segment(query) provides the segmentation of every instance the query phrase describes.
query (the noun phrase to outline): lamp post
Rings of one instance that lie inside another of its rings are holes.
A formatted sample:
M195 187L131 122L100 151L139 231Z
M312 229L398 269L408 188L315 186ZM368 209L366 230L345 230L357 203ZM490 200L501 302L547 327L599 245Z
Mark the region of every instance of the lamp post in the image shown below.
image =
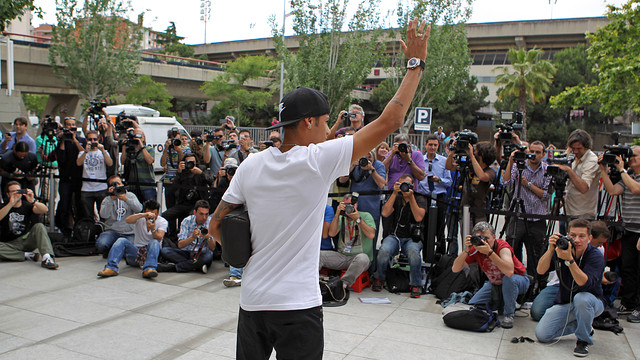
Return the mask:
M209 0L201 0L200 19L204 24L204 42L206 45L206 33L207 33L206 29L207 23L210 19L211 15L211 1Z
M284 84L284 60L281 60L280 67L280 95L279 99L281 100L283 98ZM286 14L286 0L283 0L283 18L282 37L283 45L285 50L286 50L285 36L285 28L286 18L288 14Z

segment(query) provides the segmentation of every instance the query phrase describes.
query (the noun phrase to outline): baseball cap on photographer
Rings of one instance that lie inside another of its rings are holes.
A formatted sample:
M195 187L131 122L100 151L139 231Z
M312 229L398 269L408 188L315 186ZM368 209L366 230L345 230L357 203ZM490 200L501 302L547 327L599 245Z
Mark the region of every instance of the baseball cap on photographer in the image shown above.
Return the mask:
M330 113L330 108L327 96L320 91L314 89L303 87L299 87L294 90L286 94L282 99L279 105L279 123L266 129L269 130L293 124L305 118L324 115Z
M227 168L237 168L238 166L238 161L234 158L226 158L224 162L224 166L222 166L226 169Z

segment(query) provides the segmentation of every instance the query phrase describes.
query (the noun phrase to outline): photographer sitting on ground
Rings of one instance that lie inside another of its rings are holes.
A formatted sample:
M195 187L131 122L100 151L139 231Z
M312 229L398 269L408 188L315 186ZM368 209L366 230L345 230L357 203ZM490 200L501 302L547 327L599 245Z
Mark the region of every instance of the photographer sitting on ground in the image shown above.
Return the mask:
M158 264L158 271L163 272L187 272L199 270L206 274L213 258L213 251L216 245L208 231L208 225L210 221L209 208L209 203L203 200L198 200L193 207L193 214L187 217L182 221L178 238L178 248L165 247L161 249L161 256L170 262L170 264Z
M358 212L359 201L350 194L344 196L342 203L338 205L336 213L329 227L329 236L333 237L339 235L337 246L337 251L325 250L320 250L320 258L319 267L334 270L346 270L342 280L345 288L351 286L360 274L368 269L370 263L373 259L373 239L376 229L373 217L368 212Z
M501 239L495 239L495 229L488 222L477 222L472 231L473 236L467 234L464 244L464 249L455 260L452 267L454 273L461 272L466 266L476 262L488 278L482 287L470 300L468 304L491 304L493 288L499 285L504 305L502 310L503 318L500 322L503 328L512 328L517 296L527 293L529 285L529 279L525 276L526 268L516 257L508 243Z
M592 322L595 317L600 315L604 309L603 293L601 283L604 267L604 259L601 253L594 247L589 244L591 238L589 221L577 218L569 223L567 237L557 233L550 236L548 249L539 261L537 270L539 274L543 274L555 267L561 285L554 301L555 305L548 309L536 327L536 336L541 343L551 342L558 337L575 333L577 338L576 346L573 352L575 356L583 357L588 355L588 345L593 344Z
M127 129L127 139L124 143L120 160L124 167L124 172L123 176L127 184L128 190L134 192L140 201L155 200L157 195L154 170L155 152L153 146L146 144L146 137L143 130L135 123L134 128Z
M142 209L142 205L133 192L127 192L120 177L113 175L107 180L108 190L108 194L102 202L100 210L100 215L105 225L105 229L99 236L96 241L96 246L98 253L102 253L106 257L114 243L120 238L125 238L134 243L134 226L126 222L126 218L130 215L140 212Z
M420 253L423 245L420 226L426 212L427 198L413 191L414 181L410 175L406 174L400 177L393 187L393 192L383 207L382 212L382 217L391 217L389 224L391 228L390 234L384 238L378 251L374 283L371 289L377 292L381 291L386 279L386 273L390 260L400 251L407 256L410 267L410 285L412 298L419 298L422 292L420 288L422 278L421 274L422 260Z
M167 229L167 221L161 217L158 216L160 205L156 200L147 200L144 204L142 213L130 215L125 219L126 223L135 226L135 236L133 242L124 237L118 239L109 252L108 261L104 269L97 274L101 277L110 277L118 275L118 265L123 257L130 266L137 266L142 268L142 276L145 278L153 278L157 276L157 270L158 258L162 244L162 240Z

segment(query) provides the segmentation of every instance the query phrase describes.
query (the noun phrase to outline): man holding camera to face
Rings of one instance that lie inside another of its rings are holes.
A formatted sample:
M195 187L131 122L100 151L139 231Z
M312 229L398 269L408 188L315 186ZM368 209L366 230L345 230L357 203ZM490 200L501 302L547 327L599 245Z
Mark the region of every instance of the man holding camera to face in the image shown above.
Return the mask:
M133 192L127 192L120 177L114 174L107 179L107 195L102 202L100 209L100 215L105 225L105 229L99 236L96 241L96 246L98 253L102 253L106 257L114 243L120 238L125 238L131 242L134 242L134 226L126 222L126 218L130 215L140 212L142 209L142 205Z
M358 199L351 194L347 194L337 208L336 213L329 227L329 236L333 237L339 235L337 246L337 251L327 250L321 250L320 255L320 268L324 267L333 270L346 270L342 280L345 288L351 286L359 275L368 269L370 263L373 259L373 239L376 232L376 228L373 217L369 213L358 211Z
M111 166L113 162L110 156L106 151L103 145L98 142L98 131L89 131L87 134L87 145L84 151L80 152L76 161L77 166L83 166L82 178L83 178L81 197L85 215L90 218L95 219L94 205L97 206L98 212L100 211L101 202L105 197L108 186L103 180L107 180L107 175L106 170L107 166Z
M259 152L253 148L253 141L251 137L250 132L246 130L241 130L239 136L239 144L240 146L238 150L228 156L237 160L238 164L240 164L250 155Z
M103 145L113 160L116 159L118 147L118 144L116 140L116 132L114 126L104 108L101 108L99 117L95 129L99 132L98 139L99 143ZM89 124L92 118L92 107L88 107L83 118L82 129L83 134L87 134L89 130ZM106 167L108 176L114 175L116 171L116 162L111 166Z
M545 311L536 328L536 336L540 342L549 342L561 336L576 333L577 341L573 354L580 357L588 356L588 346L593 344L593 334L592 325L593 319L601 314L604 309L603 292L601 284L604 267L604 259L601 252L589 244L591 237L589 221L581 219L571 220L568 226L567 237L557 233L550 236L548 249L539 260L537 270L539 274L544 274L554 266L560 282L560 287L553 306Z
M225 150L223 144L225 137L224 129L220 128L215 128L211 133L206 135L206 140L209 144L208 148L210 153L210 159L208 168L209 168L211 177L214 177L218 170L222 165L230 149Z
M338 120L334 124L330 130L330 133L327 139L329 140L335 138L340 137L345 135L347 128L352 128L356 131L360 130L363 126L363 123L365 114L362 107L356 104L351 104L349 108L348 112L343 110L338 114ZM345 127L339 128L347 120L349 120L349 124Z
M29 146L26 142L20 141L14 145L13 149L6 152L0 159L0 178L2 181L2 189L6 189L6 184L10 181L16 181L25 189L30 189L35 192L37 181L32 173L36 170L38 163L37 156L33 153L29 153Z
M386 273L390 259L400 251L407 256L410 267L410 285L412 298L419 298L422 292L420 288L422 277L421 273L422 259L420 254L422 247L422 221L426 212L427 200L424 196L414 192L413 178L407 174L403 174L394 184L392 193L382 208L382 216L391 220L389 224L391 229L389 235L384 238L378 252L377 259L377 267L372 291L381 291L386 279Z
M197 200L193 208L193 214L187 217L182 221L178 238L178 248L174 248L166 247L161 249L161 256L170 262L170 264L159 264L157 269L161 272L187 272L199 270L206 274L213 259L213 251L216 246L211 234L208 231L208 225L210 221L209 209L210 209L208 202L203 200Z
M602 161L603 155L599 158L600 173L606 190L612 196L622 195L621 202L622 218L625 223L625 231L622 238L621 261L621 277L622 281L621 298L621 305L618 311L620 315L629 314L626 321L633 322L640 322L640 274L639 270L640 260L640 251L636 248L640 235L640 198L640 147L635 146L631 148L634 155L628 158L629 171L624 168L624 159L618 154L615 166L622 181L613 184L606 166Z
M414 180L413 185L417 189L418 183L426 177L424 159L422 155L419 151L412 151L409 141L409 137L405 134L397 134L394 139L394 143L392 148L387 155L383 162L387 171L387 187L392 188L402 174L411 174Z
M124 167L124 172L123 176L126 181L129 190L135 193L139 200L143 202L147 200L155 200L157 194L155 184L155 175L153 166L155 159L155 152L152 145L146 145L146 138L143 130L134 122L134 128L127 129L127 139L124 143L120 160Z
M469 302L469 304L482 304L491 305L493 287L500 287L496 289L501 293L503 302L501 326L505 328L512 328L517 296L527 293L529 285L529 279L525 276L526 268L516 257L512 249L506 241L495 238L495 229L488 223L483 221L477 223L472 230L472 235L467 235L464 242L464 249L454 261L452 268L453 273L461 272L466 266L477 262L480 268L487 276L488 280Z
M168 138L164 145L161 161L161 165L165 172L162 178L163 183L166 209L174 206L176 202L176 198L177 188L175 184L175 178L177 174L180 161L184 156L185 151L188 147L181 144L179 128L173 128L168 131L167 136Z

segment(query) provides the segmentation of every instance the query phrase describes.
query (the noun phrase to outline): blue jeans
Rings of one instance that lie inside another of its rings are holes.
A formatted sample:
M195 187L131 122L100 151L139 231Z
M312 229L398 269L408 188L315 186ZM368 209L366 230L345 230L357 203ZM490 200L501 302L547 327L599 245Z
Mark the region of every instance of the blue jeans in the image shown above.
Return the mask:
M533 302L532 306L530 310L530 314L533 320L538 321L542 318L546 311L548 309L554 305L554 300L560 288L560 283L554 285L545 287L536 297Z
M561 336L575 333L578 340L584 341L589 344L593 344L591 333L593 319L601 314L604 310L604 306L601 300L597 298L592 294L587 292L580 292L575 295L571 304L556 304L547 310L535 329L537 339L541 342L549 342Z
M201 269L203 265L210 266L213 259L213 253L207 246L203 249L197 261L194 262L191 256L191 251L184 249L172 248L166 247L161 249L161 254L163 258L176 265L176 272L188 272Z
M526 276L514 274L512 277L503 276L502 283L502 293L504 305L503 312L504 316L513 315L515 311L516 300L518 296L527 292L529 285L529 280ZM489 305L491 301L492 284L490 282L486 281L479 291L473 296L469 302L469 304L484 304Z
M374 276L378 279L384 281L386 278L386 270L391 259L394 256L401 250L407 257L410 265L410 286L421 286L422 276L421 272L422 262L421 256L422 242L415 242L410 238L399 238L394 235L388 235L383 241L378 251L377 260L377 269Z
M149 200L157 200L157 191L155 187L141 187L142 198L142 202Z
M122 259L124 257L128 265L136 266L135 260L139 248L133 245L131 241L126 238L122 237L115 242L109 252L107 265L105 267L117 272L119 263ZM147 244L147 254L145 262L143 265L142 270L153 269L157 269L158 256L160 252L160 243L154 239Z
M236 268L232 266L229 266L229 277L236 277L237 279L241 279L242 277L243 272L243 268Z
M114 244L119 238L125 238L132 242L134 241L134 234L127 235L118 233L110 230L108 230L101 233L97 239L96 244L97 252L105 254L109 252L111 248Z

